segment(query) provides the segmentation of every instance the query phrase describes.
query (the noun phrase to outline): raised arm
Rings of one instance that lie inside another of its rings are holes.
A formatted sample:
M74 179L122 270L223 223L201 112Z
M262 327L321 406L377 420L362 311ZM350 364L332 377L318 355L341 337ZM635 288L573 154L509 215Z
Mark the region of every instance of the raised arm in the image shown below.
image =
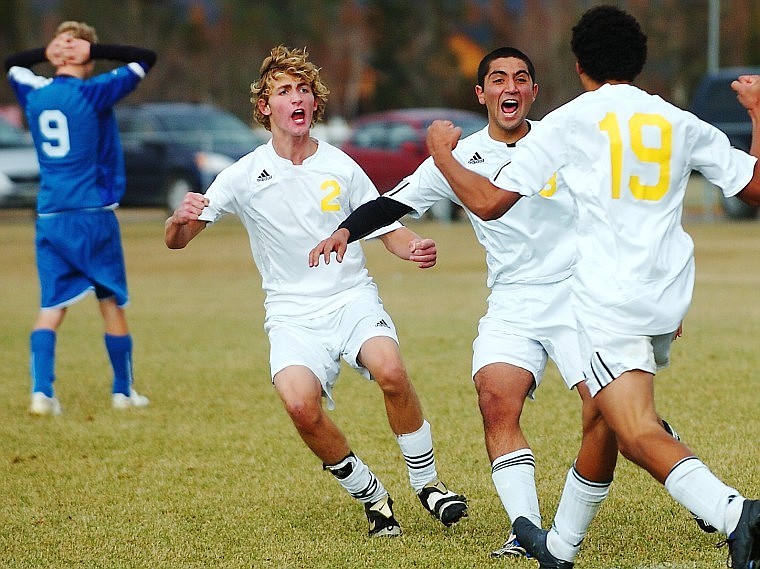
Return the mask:
M210 201L202 194L191 192L186 195L181 204L169 218L165 221L165 243L168 248L173 249L179 249L183 248L206 227L206 222L199 219L200 214Z
M428 129L427 145L436 165L446 179L452 189L467 208L483 220L491 220L500 218L521 196L517 193L503 190L491 183L489 179L465 167L456 160L452 153L462 133L461 129L449 121L435 120Z
M752 141L749 153L756 157L760 158L760 75L745 75L732 82L731 87L736 91L739 102L746 108L752 123ZM753 177L747 185L736 196L751 206L760 206L760 159L755 164Z

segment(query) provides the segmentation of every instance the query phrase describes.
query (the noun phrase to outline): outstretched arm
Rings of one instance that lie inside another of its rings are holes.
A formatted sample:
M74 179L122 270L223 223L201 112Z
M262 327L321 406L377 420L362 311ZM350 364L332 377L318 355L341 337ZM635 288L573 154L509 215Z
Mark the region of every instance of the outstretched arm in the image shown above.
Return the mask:
M402 227L391 232L384 234L379 237L383 242L387 250L399 257L399 258L417 263L419 268L428 268L432 267L436 264L437 256L437 250L435 242L431 239L424 239L406 227Z
M489 179L465 167L456 160L452 153L462 133L461 128L457 127L450 121L436 120L428 127L427 145L436 165L458 197L467 208L483 220L492 220L501 217L521 196L517 193L503 190L491 183Z
M309 267L318 266L320 256L324 255L325 263L329 265L331 252L335 252L337 261L342 262L348 243L361 239L376 230L391 224L410 212L413 208L387 197L382 196L360 206L355 210L341 223L336 231L328 238L320 242L309 254Z
M209 204L209 200L204 195L192 192L187 193L181 204L175 211L172 216L167 219L165 223L165 243L168 248L173 249L179 249L183 248L206 227L206 222L198 219L204 208Z
M752 141L749 153L756 157L760 158L760 75L745 75L732 82L731 87L736 91L738 100L747 110L752 122ZM755 164L753 177L747 185L736 195L744 202L753 206L760 206L760 159Z

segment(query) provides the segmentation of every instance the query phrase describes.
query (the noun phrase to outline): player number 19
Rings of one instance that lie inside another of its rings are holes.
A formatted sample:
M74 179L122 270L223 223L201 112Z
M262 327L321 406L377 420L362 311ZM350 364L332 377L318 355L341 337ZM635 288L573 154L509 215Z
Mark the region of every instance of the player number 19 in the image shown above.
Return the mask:
M665 118L657 114L636 113L628 120L628 130L630 134L630 149L641 163L652 164L659 166L659 175L656 185L647 185L642 183L639 175L630 175L628 179L628 188L636 199L655 201L662 199L668 190L670 179L670 163L672 151L672 126ZM619 199L621 195L621 188L623 181L623 142L618 118L615 113L608 113L599 123L600 130L606 132L610 140L611 178L611 190L613 199ZM644 132L646 128L654 128L659 130L660 136L660 145L656 147L645 145Z

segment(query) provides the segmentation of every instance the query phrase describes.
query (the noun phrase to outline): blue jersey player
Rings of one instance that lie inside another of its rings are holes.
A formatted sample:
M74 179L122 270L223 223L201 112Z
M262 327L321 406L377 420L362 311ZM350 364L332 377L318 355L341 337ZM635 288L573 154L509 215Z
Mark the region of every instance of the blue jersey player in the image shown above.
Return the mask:
M112 406L118 409L147 406L149 400L132 389L132 341L124 311L128 298L125 267L118 222L114 211L125 190L124 164L113 106L132 91L156 61L155 51L136 47L98 44L95 29L84 23L70 21L61 23L48 47L10 55L5 62L9 80L24 111L36 147L41 173L41 183L37 201L36 246L37 265L41 291L41 306L30 337L32 389L31 413L37 415L58 415L62 410L53 390L56 334L69 306L94 290L104 320L105 344L113 369ZM127 63L109 72L93 76L94 59L107 59ZM57 69L53 78L36 75L30 67L49 60Z

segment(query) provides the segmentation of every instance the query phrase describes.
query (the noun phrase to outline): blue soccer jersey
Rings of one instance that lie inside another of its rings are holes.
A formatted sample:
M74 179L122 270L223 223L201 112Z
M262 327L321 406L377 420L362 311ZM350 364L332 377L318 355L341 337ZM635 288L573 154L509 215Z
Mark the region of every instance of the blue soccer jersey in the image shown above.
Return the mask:
M37 202L37 213L48 213L108 206L118 203L126 189L123 158L117 125L112 106L131 92L145 75L145 69L138 63L132 63L85 80L63 75L51 79L35 75L29 68L11 67L8 75L19 102L25 110L28 123L37 151L41 172L41 186Z

